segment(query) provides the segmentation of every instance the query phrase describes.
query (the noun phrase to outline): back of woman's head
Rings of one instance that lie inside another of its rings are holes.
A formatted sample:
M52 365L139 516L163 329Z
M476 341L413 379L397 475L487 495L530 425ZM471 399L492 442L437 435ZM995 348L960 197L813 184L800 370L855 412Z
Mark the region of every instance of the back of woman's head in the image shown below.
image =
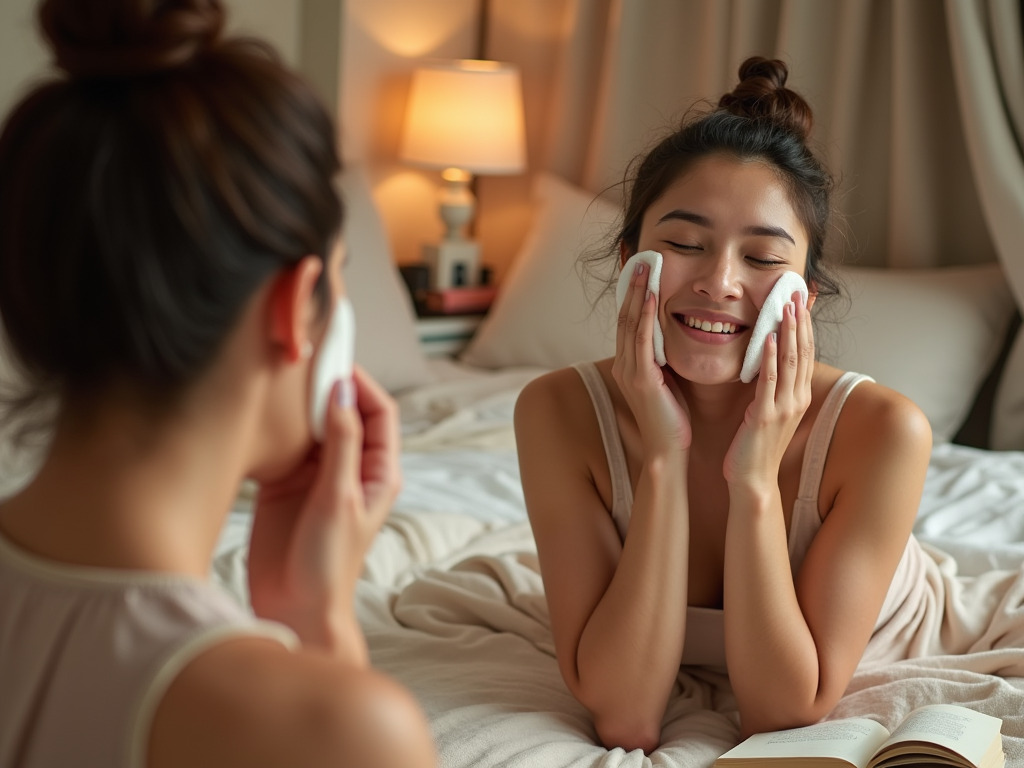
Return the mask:
M632 252L637 250L643 216L647 209L696 162L711 155L724 155L742 161L761 161L772 167L786 185L791 202L807 231L809 241L806 278L816 283L819 297L838 293L838 287L821 263L831 212L832 176L807 145L813 121L811 108L802 97L786 87L788 69L782 61L751 56L740 65L738 85L719 100L717 109L689 120L662 140L635 164L628 187L622 226L616 239L616 245L621 242Z
M35 395L57 394L70 400L95 394L114 378L132 383L155 405L171 401L209 367L251 296L274 274L312 253L325 258L341 223L342 208L331 182L339 167L332 123L308 85L281 65L270 49L257 41L223 38L224 11L219 0L44 0L38 17L62 76L33 89L13 110L0 136L0 320ZM323 278L318 295L327 295Z

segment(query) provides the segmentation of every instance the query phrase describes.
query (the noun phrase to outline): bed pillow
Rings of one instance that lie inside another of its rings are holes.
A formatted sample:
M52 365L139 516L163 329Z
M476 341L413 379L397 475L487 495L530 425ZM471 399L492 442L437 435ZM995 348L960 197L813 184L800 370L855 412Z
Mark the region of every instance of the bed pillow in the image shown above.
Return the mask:
M357 332L355 359L387 390L395 392L432 381L432 376L418 341L413 305L392 258L391 251L381 217L374 203L366 173L360 166L346 168L340 180L340 187L345 205L344 235L347 251L347 258L344 274L346 289L356 314Z
M462 362L481 367L536 366L556 369L581 360L605 358L614 353L614 295L605 295L595 303L595 296L604 288L599 279L582 281L576 259L584 249L597 249L612 230L618 217L618 207L573 186L555 176L541 173L534 183L533 194L537 207L535 221L489 312L461 357ZM616 264L611 260L605 263L604 276L611 279Z
M999 265L988 265L912 270L844 268L839 277L850 293L850 302L838 301L818 313L816 339L821 360L845 369L865 373L914 400L929 418L936 443L949 441L963 422L1002 345L1015 306ZM614 353L614 305L609 295L602 298L594 309L593 296L585 291L576 267L577 255L606 238L617 220L618 208L551 175L539 175L534 189L539 208L534 225L492 308L461 360L482 367L532 365L559 369L580 360L607 357Z
M839 301L832 311L822 311L815 332L820 359L842 369L861 372L914 400L929 418L936 443L948 442L963 423L984 380L998 356L1014 310L1014 302L999 264L908 270L861 268L845 268L840 274L851 300L848 311Z

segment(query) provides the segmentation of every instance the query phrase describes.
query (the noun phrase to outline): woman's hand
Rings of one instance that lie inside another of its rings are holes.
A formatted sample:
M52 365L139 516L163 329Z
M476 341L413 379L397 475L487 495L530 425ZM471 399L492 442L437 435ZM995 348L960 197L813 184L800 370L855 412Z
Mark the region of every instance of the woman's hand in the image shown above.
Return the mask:
M637 421L645 446L645 455L655 455L659 453L684 451L689 448L692 438L688 411L682 394L673 378L670 370L660 368L654 360L653 335L658 309L654 296L647 290L649 266L639 261L631 278L618 316L615 359L612 368L612 374Z
M367 663L367 649L354 615L354 593L366 553L388 513L400 487L398 414L395 402L357 365L352 380L357 404L339 402L345 395L341 382L335 384L327 414L324 444L313 447L303 463L289 476L261 487L256 507L248 561L250 596L255 613L262 617L279 621L294 629L304 644L320 647L360 665Z
M778 489L778 474L783 456L811 402L811 383L814 370L814 342L810 312L799 293L794 293L792 302L785 306L779 333L767 337L754 400L747 408L744 419L726 455L723 468L725 478L731 487L740 487L757 492L767 492Z

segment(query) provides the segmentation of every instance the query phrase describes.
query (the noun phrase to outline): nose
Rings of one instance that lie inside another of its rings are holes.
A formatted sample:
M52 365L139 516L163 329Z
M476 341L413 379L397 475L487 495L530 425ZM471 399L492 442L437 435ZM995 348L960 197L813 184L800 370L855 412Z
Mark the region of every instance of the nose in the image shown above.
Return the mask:
M742 290L739 279L740 272L729 254L721 253L702 260L701 269L693 283L693 290L699 294L715 302L741 298Z

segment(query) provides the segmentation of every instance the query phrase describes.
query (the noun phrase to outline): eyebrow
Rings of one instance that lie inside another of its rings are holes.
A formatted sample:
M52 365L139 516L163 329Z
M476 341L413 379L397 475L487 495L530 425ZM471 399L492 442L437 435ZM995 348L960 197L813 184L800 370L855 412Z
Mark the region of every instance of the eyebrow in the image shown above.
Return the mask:
M709 218L693 212L679 209L675 209L663 215L657 222L659 224L669 220L680 220L687 221L708 229L713 228L713 223ZM759 225L744 228L743 233L758 236L766 236L775 237L787 240L794 245L796 245L794 238L784 229L777 226Z

